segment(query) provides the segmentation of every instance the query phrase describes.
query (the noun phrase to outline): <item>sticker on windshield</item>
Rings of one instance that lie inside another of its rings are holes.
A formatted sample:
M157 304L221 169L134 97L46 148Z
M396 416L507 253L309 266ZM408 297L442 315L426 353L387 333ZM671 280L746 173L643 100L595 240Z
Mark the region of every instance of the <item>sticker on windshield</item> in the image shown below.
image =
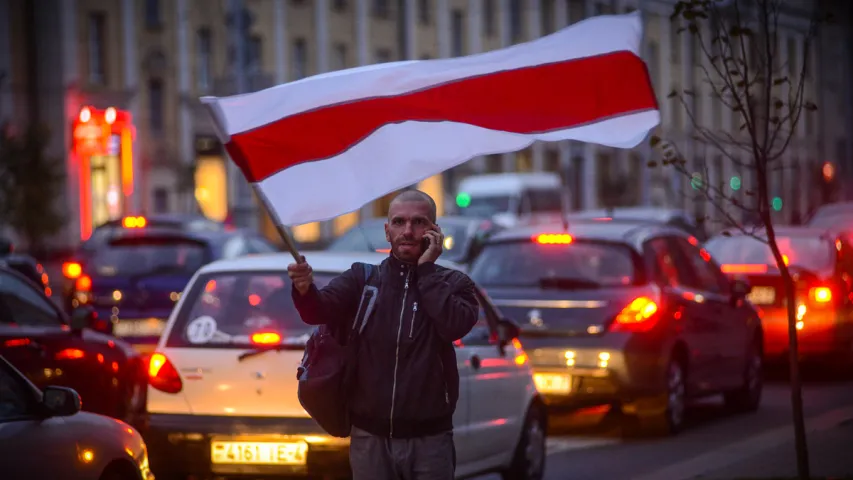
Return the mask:
M215 334L217 325L215 319L209 316L201 316L190 322L186 330L186 335L189 342L195 344L207 343Z

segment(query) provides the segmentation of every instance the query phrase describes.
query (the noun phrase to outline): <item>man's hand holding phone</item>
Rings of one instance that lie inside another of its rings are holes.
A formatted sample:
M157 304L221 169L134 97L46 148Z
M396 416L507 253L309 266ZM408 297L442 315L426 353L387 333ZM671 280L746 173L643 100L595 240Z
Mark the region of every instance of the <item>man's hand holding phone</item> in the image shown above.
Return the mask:
M426 231L423 237L423 244L424 248L421 256L418 261L418 266L426 262L435 262L442 253L444 237L440 227L434 223L432 228Z

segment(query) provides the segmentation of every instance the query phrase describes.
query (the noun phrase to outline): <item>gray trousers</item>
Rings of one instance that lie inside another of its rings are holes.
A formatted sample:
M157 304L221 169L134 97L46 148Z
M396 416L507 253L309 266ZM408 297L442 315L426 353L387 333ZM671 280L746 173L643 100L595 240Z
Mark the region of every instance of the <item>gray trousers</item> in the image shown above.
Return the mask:
M402 439L378 437L353 426L350 442L350 462L354 480L454 480L456 456L452 432L423 437Z

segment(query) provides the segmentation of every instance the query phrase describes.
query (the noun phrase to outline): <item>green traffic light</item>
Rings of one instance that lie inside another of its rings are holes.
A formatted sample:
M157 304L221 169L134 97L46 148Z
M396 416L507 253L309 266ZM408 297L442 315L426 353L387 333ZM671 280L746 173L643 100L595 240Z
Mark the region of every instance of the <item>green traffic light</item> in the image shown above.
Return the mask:
M736 191L740 190L741 186L742 186L740 177L736 176L733 176L730 180L730 188L735 191Z
M458 207L463 208L467 208L471 203L471 196L466 193L459 193L456 198L456 203Z
M780 211L781 210L783 206L783 202L781 198L779 197L774 197L772 200L771 204L772 208L776 211Z

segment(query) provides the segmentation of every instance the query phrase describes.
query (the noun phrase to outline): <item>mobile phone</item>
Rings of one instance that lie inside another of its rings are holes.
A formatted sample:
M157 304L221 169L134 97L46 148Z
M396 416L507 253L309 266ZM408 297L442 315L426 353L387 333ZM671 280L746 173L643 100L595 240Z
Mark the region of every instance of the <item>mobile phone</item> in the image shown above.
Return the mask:
M422 239L422 252L426 252L429 249L430 245L430 241L429 237L425 236Z

